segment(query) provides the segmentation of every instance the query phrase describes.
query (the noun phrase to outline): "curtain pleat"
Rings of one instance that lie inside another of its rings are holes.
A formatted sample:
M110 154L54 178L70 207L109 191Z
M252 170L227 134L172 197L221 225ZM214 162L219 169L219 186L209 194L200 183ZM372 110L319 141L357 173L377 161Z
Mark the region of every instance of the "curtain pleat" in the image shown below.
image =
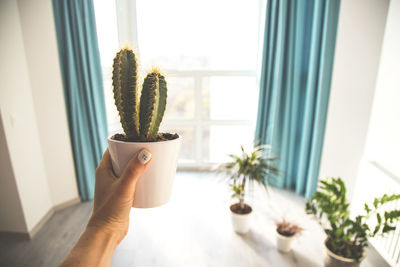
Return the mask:
M293 189L297 193L310 197L316 188L323 142L334 56L340 0L317 0L313 1L291 0L267 0L265 31L259 99L258 115L255 138L256 143L272 145L272 153L279 158L280 179L276 179L275 186Z
M57 37L61 69L71 142L73 150L75 167L80 196L84 201L93 199L94 191L94 172L106 147L106 139L108 135L100 58L97 39L94 9L92 0L52 0Z

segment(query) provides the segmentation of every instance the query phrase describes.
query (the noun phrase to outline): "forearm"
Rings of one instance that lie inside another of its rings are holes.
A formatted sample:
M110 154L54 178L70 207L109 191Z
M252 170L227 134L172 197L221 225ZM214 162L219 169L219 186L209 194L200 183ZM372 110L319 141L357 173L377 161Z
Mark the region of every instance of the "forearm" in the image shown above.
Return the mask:
M110 266L116 247L120 243L127 233L129 228L129 216L131 209L136 186L136 182L145 170L151 159L151 154L143 148L137 155L130 160L121 177L117 178L113 173L110 154L107 149L100 163L96 170L96 178L93 213L84 232L83 232L78 241L64 261L60 265L61 267L78 266Z
M118 240L115 235L107 232L100 229L92 228L87 228L82 234L77 243L71 251L70 253L60 266L62 267L75 266L110 266L114 252L118 244Z

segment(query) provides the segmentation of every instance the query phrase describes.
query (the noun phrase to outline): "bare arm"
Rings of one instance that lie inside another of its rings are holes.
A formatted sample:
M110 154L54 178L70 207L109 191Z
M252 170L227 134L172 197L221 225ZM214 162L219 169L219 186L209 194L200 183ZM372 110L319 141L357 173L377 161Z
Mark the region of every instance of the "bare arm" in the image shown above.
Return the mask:
M92 215L85 230L67 257L61 264L62 267L73 266L109 266L115 250L118 245L127 234L129 226L129 214L131 209L137 181L147 167L151 159L151 154L145 150L140 151L136 156L131 159L120 178L118 178L113 174L109 152L107 149L96 171L95 195L94 198L94 206ZM144 153L148 157L143 157Z

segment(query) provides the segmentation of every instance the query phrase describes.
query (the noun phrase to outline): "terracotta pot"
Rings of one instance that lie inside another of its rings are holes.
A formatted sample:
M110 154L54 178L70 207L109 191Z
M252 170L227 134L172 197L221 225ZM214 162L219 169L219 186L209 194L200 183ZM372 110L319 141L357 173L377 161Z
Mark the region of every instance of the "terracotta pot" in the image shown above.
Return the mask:
M325 262L325 266L328 267L359 267L362 260L362 258L360 262L358 262L354 259L350 258L346 258L338 255L334 253L330 250L328 248L326 245L327 240L323 243L325 243L326 253ZM365 257L364 255L363 259Z
M252 214L252 210L249 212L251 213L243 214L236 213L231 210L231 219L234 231L237 233L241 234L245 234L249 231L250 227ZM234 203L231 207L234 205L235 205Z
M277 249L281 252L286 253L290 251L291 249L291 244L295 236L296 235L289 236L285 236L277 232Z
M160 206L167 203L170 198L177 165L179 150L182 138L180 135L178 138L171 140L155 142L127 142L114 140L109 137L107 141L112 163L113 169L116 176L121 176L125 167L129 161L136 153L144 148L150 151L152 155L152 160L142 177L137 181L136 190L132 206L136 208L151 208Z

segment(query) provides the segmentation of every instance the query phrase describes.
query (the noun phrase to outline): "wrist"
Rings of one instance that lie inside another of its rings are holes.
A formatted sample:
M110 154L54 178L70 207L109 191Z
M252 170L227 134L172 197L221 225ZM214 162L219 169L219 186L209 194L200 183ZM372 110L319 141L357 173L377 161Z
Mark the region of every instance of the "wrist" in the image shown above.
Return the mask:
M120 241L120 239L119 235L112 231L107 230L105 227L103 227L88 225L82 235L86 237L88 239L92 240L96 243L104 248L115 250L118 245Z
M110 266L112 259L113 255L118 244L118 240L115 234L103 230L103 229L91 226L88 226L82 234L77 243L68 256L60 266L64 267L75 266Z
M116 221L113 222L105 221L104 220L92 215L86 227L86 231L93 233L102 235L105 239L106 238L116 241L118 245L126 235L128 231L129 224L129 220L128 222L120 223Z

